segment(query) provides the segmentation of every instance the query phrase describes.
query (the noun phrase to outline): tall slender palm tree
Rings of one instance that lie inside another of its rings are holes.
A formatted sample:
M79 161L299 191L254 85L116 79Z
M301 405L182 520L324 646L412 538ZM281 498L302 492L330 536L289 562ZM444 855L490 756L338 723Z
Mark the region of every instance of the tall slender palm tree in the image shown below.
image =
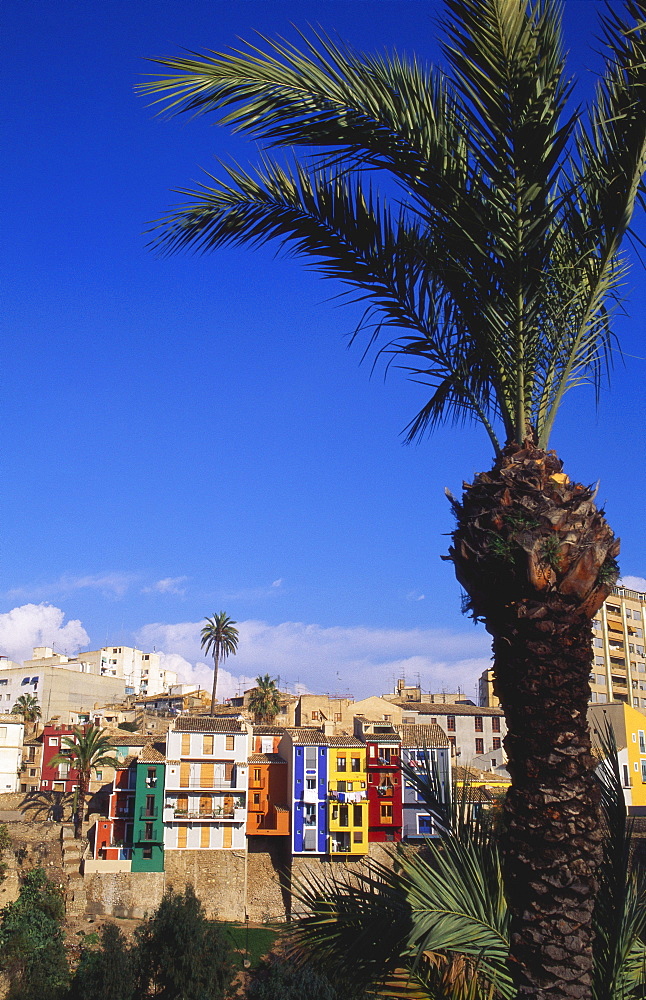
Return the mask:
M508 720L507 752L513 784L505 806L503 860L511 917L511 967L519 996L537 998L591 997L592 912L601 855L597 788L593 782L586 715L591 659L591 618L616 581L619 544L594 502L594 490L570 480L548 442L563 395L583 382L601 387L612 342L612 313L628 264L620 249L643 191L646 139L646 0L629 0L607 7L600 26L606 66L590 108L571 112L557 0L444 0L444 70L398 55L361 55L319 35L303 39L301 49L281 41L222 54L154 60L165 70L142 88L173 113L212 114L266 146L286 146L281 165L266 154L255 172L232 166L194 190L182 190L188 200L156 224L152 244L163 252L275 240L330 278L342 280L366 306L362 328L379 347L430 387L429 400L408 426L409 440L423 435L443 421L482 423L492 442L495 463L452 502L457 521L450 553L471 612L493 636L496 689Z
M252 691L249 698L249 709L254 715L256 723L264 723L269 724L273 723L280 710L280 694L275 680L268 674L256 678L256 686Z
M237 623L231 619L223 611L218 614L214 614L211 618L205 617L206 624L201 629L201 648L213 656L214 664L214 674L210 714L215 714L216 693L219 665L225 661L228 655L236 655L239 633L235 627Z
M119 762L114 753L114 749L103 729L90 725L84 729L76 726L71 737L65 736L61 738L62 750L49 762L53 767L65 762L78 773L78 783L74 816L74 833L76 838L81 838L86 799L92 772L103 766L118 768Z

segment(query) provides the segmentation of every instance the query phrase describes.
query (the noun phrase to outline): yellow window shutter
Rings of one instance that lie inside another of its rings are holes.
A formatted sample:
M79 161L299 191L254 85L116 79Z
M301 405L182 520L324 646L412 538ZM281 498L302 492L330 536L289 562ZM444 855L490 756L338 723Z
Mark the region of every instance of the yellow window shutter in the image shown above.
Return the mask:
M203 763L201 766L201 773L200 786L203 788L214 788L214 763Z
M178 826L177 848L186 848L187 844L187 825Z
M213 754L214 750L214 739L213 735L204 735L203 740L203 752L205 755L209 755Z
M210 826L205 824L201 825L200 842L200 848L210 848Z
M234 766L232 762L225 762L225 781L230 784L232 780L233 772L233 768Z
M190 770L190 764L187 762L180 762L180 787L185 788L189 788Z
M223 827L223 848L230 848L232 845L232 827L228 825Z
M189 756L191 747L190 746L190 739L191 741L190 733L182 733L181 752L182 756Z

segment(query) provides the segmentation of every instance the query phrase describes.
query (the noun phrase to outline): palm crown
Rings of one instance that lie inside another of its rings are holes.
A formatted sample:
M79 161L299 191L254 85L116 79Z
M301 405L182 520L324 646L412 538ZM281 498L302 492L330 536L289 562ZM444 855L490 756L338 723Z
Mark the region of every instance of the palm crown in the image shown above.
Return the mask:
M646 150L646 3L627 0L623 12L609 8L603 21L606 69L587 119L566 112L572 85L564 73L558 6L547 0L530 10L524 0L445 0L445 73L405 58L357 54L320 35L303 42L304 49L269 41L266 50L155 60L174 72L141 86L174 113L219 113L222 120L267 145L307 148L300 161L284 166L264 155L260 168L252 172L233 166L196 189L181 192L191 199L158 223L153 243L165 252L192 246L205 251L227 243L261 244L270 237L310 259L322 274L346 282L367 305L362 323L375 339L384 327L399 330L382 350L400 355L413 378L432 386L431 397L407 428L411 439L443 420L480 419L499 452L502 439L546 446L559 404L567 390L586 381L599 387L611 347L610 303L618 294L626 265L619 251L639 197Z
M222 611L209 618L205 618L205 624L201 630L201 648L213 656L214 664L214 677L210 712L214 714L219 664L225 661L228 655L236 655L239 633L235 627L237 623L228 617L226 613Z

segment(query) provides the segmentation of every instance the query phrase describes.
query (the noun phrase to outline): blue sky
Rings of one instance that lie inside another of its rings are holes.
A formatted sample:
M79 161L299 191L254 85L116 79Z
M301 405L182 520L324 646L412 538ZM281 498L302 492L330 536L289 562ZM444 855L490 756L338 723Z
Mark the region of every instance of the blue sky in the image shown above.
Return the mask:
M147 251L144 229L176 199L171 190L200 178L200 167L214 170L213 156L253 161L256 147L204 121L160 120L132 90L149 69L143 57L234 45L258 32L295 38L293 26L319 25L367 51L391 45L435 59L434 2L355 0L276 2L201 0L66 0L4 0L2 20L5 110L4 203L4 483L0 642L11 657L21 659L33 643L52 642L71 651L115 642L157 645L189 676L204 676L197 637L200 619L222 609L245 625L223 694L266 669L289 684L364 694L389 688L396 674L421 675L424 687L473 690L474 679L488 660L488 636L459 615L459 590L448 564L440 561L452 523L444 486L459 494L461 482L491 464L490 446L481 431L444 429L420 446L403 447L400 433L424 397L396 371L385 381L346 344L359 312L334 300L339 288L307 272L300 261L276 259L275 249L220 251L216 256L157 258ZM644 272L638 264L628 279L626 313L616 324L624 351L597 411L589 389L572 394L563 409L552 441L574 479L600 483L599 495L622 542L621 570L630 577L646 576L644 537ZM585 100L599 60L590 49L596 2L567 0L566 37Z

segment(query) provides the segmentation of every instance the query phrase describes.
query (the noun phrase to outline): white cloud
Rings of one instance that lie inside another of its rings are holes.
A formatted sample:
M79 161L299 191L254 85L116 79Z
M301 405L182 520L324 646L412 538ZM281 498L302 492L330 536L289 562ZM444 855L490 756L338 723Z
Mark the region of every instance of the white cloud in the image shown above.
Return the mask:
M275 580L274 580L271 585L272 588L277 588L281 587L283 582L283 578L279 578Z
M281 685L295 691L297 685L316 692L349 691L359 698L392 690L396 677L404 675L413 682L419 672L423 690L454 691L459 687L469 697L474 697L477 678L490 661L488 636L483 631L474 629L459 634L439 629L412 629L408 630L349 627L326 627L294 622L271 625L266 622L251 620L238 623L239 635L238 654L227 659L225 671L221 668L222 688L218 682L218 696L226 697L241 687L248 687L258 675L266 673L281 679ZM200 623L148 624L137 632L136 641L141 648L150 649L154 646L183 659L182 679L207 687L213 669L204 659L200 647Z
M158 580L150 586L142 589L142 593L150 593L157 592L163 594L169 594L183 596L185 593L185 588L181 586L189 579L186 575L173 578L166 578Z
M105 596L115 598L123 597L136 578L134 574L114 572L100 574L88 575L75 577L66 575L62 576L57 580L47 584L19 587L8 591L4 596L10 600L28 599L44 601L50 598L58 598L83 589L93 589L98 590Z
M642 593L646 593L646 578L638 576L627 575L622 577L618 584L619 585Z
M414 601L420 601L425 600L425 594L420 593L417 589L409 592L406 596L407 600Z
M72 655L89 644L89 637L79 620L71 620L64 624L65 613L57 607L43 603L22 605L0 615L0 651L13 660L19 662L32 656L33 646L49 646L60 652Z

